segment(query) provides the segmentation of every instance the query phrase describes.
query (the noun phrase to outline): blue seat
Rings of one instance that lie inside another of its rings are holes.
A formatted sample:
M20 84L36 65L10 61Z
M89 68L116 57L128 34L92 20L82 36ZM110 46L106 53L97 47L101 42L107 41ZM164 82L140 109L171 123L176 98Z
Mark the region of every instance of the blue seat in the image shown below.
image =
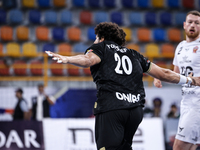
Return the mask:
M131 8L135 5L133 5L133 0L121 0L122 6L127 8Z
M103 0L103 2L104 6L110 8L114 8L116 5L115 0Z
M138 7L143 8L148 8L149 6L149 0L137 0L137 3Z
M37 3L38 1L38 6L43 8L50 7L50 0L38 0Z
M143 14L140 12L132 12L129 14L129 18L130 24L135 25L142 25L143 23Z
M159 28L155 28L155 30L154 28L152 32L153 36L153 39L157 42L164 42L166 39L166 30Z
M156 25L156 14L153 12L147 12L145 15L145 23L148 25Z
M112 12L110 18L111 16L111 22L113 22L119 25L122 25L123 23L123 16L121 12Z
M72 13L68 10L63 10L61 13L61 19L60 17L61 24L71 24L72 22Z
M45 14L45 23L50 24L56 24L57 22L57 15L55 11L49 10L50 11L46 11Z
M179 0L167 0L167 4L169 8L179 8L180 7Z
M23 19L23 14L20 10L16 9L12 10L9 12L9 22L13 24L18 24L22 23Z
M43 52L48 51L55 52L55 45L51 43L47 43L43 45Z
M1 24L5 24L6 22L6 17L7 15L5 10L0 9L0 22Z
M88 0L88 5L91 7L95 8L99 8L100 6L100 0Z
M29 13L29 21L32 23L36 24L40 24L41 22L41 12L37 10L30 10Z
M96 24L103 22L108 22L108 19L109 17L107 12L99 11L97 12L95 12L94 15L94 19L95 23L98 23Z
M74 0L73 1L72 0L73 6L78 7L84 7L85 5L85 0Z
M52 32L52 36L54 40L59 41L63 41L64 39L64 29L60 27L57 27L53 28Z
M185 22L186 14L187 13L182 12L178 12L174 14L175 16L175 25L182 26L183 26L183 22Z
M160 23L163 25L168 25L168 26L172 24L172 17L171 13L167 12L163 12L161 13L159 19L160 17Z
M78 53L84 53L88 47L87 45L81 42L79 43L74 44L73 51L73 52Z
M96 35L95 32L94 27L90 27L89 29L88 27L88 32L87 33L89 41L90 40L94 41L96 39Z
M17 6L17 1L15 0L3 0L3 8L9 9L12 8L16 8Z

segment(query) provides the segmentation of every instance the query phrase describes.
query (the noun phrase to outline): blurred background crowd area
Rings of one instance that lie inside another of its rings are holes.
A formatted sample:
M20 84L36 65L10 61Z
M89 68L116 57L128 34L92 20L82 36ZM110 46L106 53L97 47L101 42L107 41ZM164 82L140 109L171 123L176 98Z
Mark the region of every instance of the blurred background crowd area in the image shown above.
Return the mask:
M9 76L13 77L20 76L31 76L35 80L34 76L46 76L46 81L48 76L90 76L90 69L82 69L69 65L57 64L45 56L43 52L47 50L65 55L72 55L80 53L84 53L86 49L92 44L95 39L94 27L101 22L114 22L124 29L126 33L127 47L137 50L162 67L166 67L172 69L172 61L175 48L180 41L184 39L184 31L182 27L186 15L188 11L196 9L198 10L200 6L200 0L0 0L0 81L10 80ZM22 81L22 78L17 79ZM88 80L87 78L82 80Z

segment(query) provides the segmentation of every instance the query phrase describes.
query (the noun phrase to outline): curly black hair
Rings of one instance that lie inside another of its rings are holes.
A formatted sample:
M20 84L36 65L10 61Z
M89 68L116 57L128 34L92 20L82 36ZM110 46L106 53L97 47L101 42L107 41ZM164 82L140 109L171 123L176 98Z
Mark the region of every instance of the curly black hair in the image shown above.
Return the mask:
M115 42L116 43L121 46L124 46L126 41L125 39L126 33L122 30L124 29L119 28L119 27L116 23L108 22L104 22L99 24L95 27L95 34L100 38L98 39L104 38L104 40L111 41Z

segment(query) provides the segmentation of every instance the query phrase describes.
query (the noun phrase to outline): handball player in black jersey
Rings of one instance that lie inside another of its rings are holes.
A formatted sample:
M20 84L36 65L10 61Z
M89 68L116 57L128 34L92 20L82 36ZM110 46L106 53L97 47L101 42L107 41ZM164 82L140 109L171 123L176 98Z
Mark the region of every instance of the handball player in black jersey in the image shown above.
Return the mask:
M173 83L184 83L200 85L200 78L191 76L187 78L171 71L167 69L161 68L151 62L146 58L135 50L124 47L126 34L117 24L109 22L105 22L97 25L95 29L96 39L93 45L88 48L83 55L69 56L64 56L47 51L45 52L59 63L67 63L82 67L90 67L92 76L97 88L97 100L94 105L95 125L95 137L97 148L99 150L131 150L131 148L133 137L137 129L143 118L143 108L145 100L145 93L142 78L144 73L148 74L163 81Z

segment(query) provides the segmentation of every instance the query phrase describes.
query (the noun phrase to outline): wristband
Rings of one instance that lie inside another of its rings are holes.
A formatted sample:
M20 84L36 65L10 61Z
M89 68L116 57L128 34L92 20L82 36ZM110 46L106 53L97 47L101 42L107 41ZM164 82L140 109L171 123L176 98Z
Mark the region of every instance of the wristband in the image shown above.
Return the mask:
M183 85L181 84L186 84L187 80L187 77L186 77L182 75L180 75L180 79L178 83L176 84Z
M187 83L189 86L192 82L192 79L189 77L187 77L188 81L187 79L188 82Z

